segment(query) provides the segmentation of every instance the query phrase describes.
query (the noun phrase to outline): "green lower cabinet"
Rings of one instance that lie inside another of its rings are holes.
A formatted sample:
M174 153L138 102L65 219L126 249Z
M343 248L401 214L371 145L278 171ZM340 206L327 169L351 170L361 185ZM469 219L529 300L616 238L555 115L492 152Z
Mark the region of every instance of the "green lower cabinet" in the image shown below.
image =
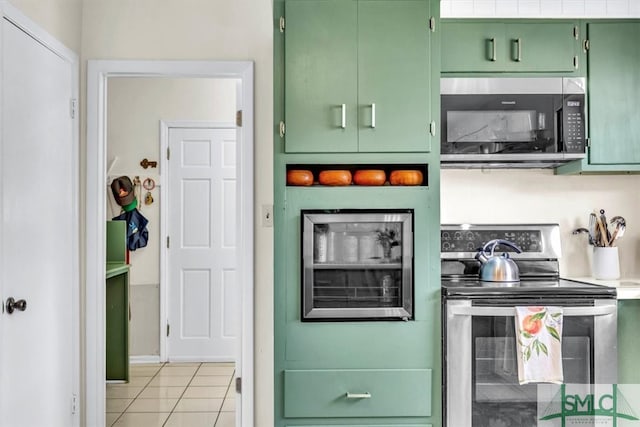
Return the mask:
M638 356L640 353L640 340L638 337L638 328L640 324L640 300L619 300L618 305L618 383L623 384L640 384L640 369L638 369Z
M317 424L311 425L288 425L285 427L433 427L432 424L379 424L359 424L341 425L327 424L321 425Z
M106 291L106 326L105 330L106 364L106 380L119 381L129 381L129 353L128 349L129 333L129 307L128 294L129 290L128 275L128 266L125 264L118 268L107 266Z
M372 417L426 417L431 415L431 370L427 369L411 370L387 369L385 370L285 370L284 375L284 415L288 418Z

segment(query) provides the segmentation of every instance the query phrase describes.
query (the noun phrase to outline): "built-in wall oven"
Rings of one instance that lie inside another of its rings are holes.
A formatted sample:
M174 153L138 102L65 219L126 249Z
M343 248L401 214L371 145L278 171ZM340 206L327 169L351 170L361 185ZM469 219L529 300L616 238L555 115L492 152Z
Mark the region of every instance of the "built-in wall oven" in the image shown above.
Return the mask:
M558 278L558 259L560 255L559 226L553 225L447 225L442 227L442 287L443 309L444 411L445 425L449 427L538 427L538 384L519 384L518 376L515 323L515 306L548 306L563 307L562 363L565 384L615 384L617 377L617 308L614 289ZM520 283L483 283L478 280L479 262L474 259L475 250L491 239L502 239L514 242L524 251L520 255L505 247L497 247L498 252L508 252L520 268Z
M441 79L441 158L443 167L537 167L552 166L585 157L585 106L586 82L584 78L540 77L479 78L459 77Z

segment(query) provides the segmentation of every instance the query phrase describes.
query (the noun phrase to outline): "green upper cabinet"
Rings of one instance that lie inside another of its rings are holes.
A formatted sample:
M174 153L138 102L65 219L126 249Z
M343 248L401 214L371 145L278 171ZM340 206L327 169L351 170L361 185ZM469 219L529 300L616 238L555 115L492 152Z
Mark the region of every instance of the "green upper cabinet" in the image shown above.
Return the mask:
M344 152L357 151L357 129L355 125L357 106L357 11L357 3L353 1L330 0L308 1L289 1L285 3L286 22L285 43L285 94L286 152Z
M578 21L530 21L511 20L507 22L490 20L468 20L442 20L442 73L451 73L576 73L580 68L580 25Z
M640 74L638 70L640 66L640 21L620 20L612 21L604 20L587 23L588 46L588 77L587 81L589 145L587 158L579 162L574 162L558 169L559 173L620 172L640 172Z
M589 46L588 57L588 82L590 146L589 160L591 164L611 164L640 163L640 71L640 23L588 23Z
M285 151L289 153L324 152L430 152L435 125L431 125L432 115L432 91L431 53L430 2L422 0L292 0L285 2Z

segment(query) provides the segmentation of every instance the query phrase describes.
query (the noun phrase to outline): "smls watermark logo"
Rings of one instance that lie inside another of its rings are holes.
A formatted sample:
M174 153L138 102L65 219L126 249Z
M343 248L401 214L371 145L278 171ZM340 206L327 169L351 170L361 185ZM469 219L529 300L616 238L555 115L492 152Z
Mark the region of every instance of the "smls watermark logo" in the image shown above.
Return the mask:
M632 384L600 384L596 385L580 384L564 384L560 385L540 384L538 388L538 427L606 426L619 427L633 426L640 427L640 419L637 412L640 408L640 385Z

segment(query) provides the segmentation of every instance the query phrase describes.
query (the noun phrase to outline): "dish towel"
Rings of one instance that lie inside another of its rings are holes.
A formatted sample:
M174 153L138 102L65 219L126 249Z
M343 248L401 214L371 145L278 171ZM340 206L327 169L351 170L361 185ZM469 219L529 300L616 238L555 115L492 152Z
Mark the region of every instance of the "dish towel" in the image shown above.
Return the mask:
M559 384L563 383L562 352L561 345L563 313L562 307L516 306L515 326L517 341L518 377L520 384L535 383L554 383Z

